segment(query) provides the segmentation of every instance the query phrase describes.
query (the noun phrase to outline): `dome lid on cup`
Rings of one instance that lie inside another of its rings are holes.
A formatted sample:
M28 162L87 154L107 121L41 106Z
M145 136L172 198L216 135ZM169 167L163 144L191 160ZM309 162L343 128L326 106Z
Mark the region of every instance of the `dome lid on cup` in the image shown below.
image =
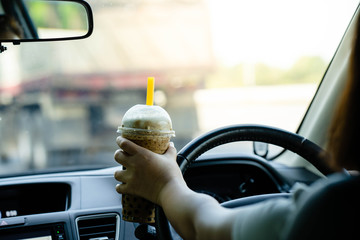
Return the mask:
M172 128L172 122L170 117L168 113L164 109L159 106L149 105L143 105L139 104L132 107L127 111L123 117L121 125L118 129L118 132L125 131L131 131L152 132L162 134L170 134L171 136L175 136L175 133Z

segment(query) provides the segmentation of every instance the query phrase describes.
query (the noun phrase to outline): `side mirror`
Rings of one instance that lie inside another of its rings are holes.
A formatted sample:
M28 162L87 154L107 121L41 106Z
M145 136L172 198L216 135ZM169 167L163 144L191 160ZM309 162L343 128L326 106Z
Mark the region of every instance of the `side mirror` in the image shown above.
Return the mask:
M91 35L93 30L93 17L91 8L88 3L82 0L0 0L0 43L7 42L11 42L14 44L19 44L23 42L56 41L63 40L82 39Z

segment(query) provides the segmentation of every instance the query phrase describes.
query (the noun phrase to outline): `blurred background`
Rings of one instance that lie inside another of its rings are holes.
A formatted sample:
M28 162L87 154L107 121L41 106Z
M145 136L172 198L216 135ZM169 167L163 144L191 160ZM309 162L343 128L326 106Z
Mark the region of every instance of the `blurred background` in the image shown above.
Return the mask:
M77 168L81 166L114 166L113 153L117 147L115 143L116 131L126 110L136 104L145 104L146 81L148 76L154 76L156 80L155 104L164 107L172 117L173 127L176 132L175 145L179 150L193 138L205 132L221 126L238 123L257 123L275 126L291 131L296 131L357 6L358 0L290 0L221 0L91 0L90 4L94 12L95 31L89 39L69 42L23 43L19 46L8 46L8 51L0 55L0 174L18 173L28 170L65 167Z

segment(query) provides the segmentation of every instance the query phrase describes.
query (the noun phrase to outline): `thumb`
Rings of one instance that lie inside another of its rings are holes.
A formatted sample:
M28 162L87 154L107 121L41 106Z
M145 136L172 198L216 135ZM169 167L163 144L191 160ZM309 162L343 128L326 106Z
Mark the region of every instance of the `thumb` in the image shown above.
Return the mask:
M164 154L164 155L168 155L167 156L172 158L176 158L177 151L175 147L174 148L174 144L175 143L171 142L170 141L169 146L165 153Z

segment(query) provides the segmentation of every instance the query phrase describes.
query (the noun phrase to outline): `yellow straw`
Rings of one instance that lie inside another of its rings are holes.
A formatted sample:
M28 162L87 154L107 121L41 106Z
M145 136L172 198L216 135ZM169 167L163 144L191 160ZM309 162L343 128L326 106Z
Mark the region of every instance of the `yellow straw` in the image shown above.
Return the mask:
M146 105L152 106L153 105L154 89L155 81L154 77L148 77L147 88L147 94L146 101Z

